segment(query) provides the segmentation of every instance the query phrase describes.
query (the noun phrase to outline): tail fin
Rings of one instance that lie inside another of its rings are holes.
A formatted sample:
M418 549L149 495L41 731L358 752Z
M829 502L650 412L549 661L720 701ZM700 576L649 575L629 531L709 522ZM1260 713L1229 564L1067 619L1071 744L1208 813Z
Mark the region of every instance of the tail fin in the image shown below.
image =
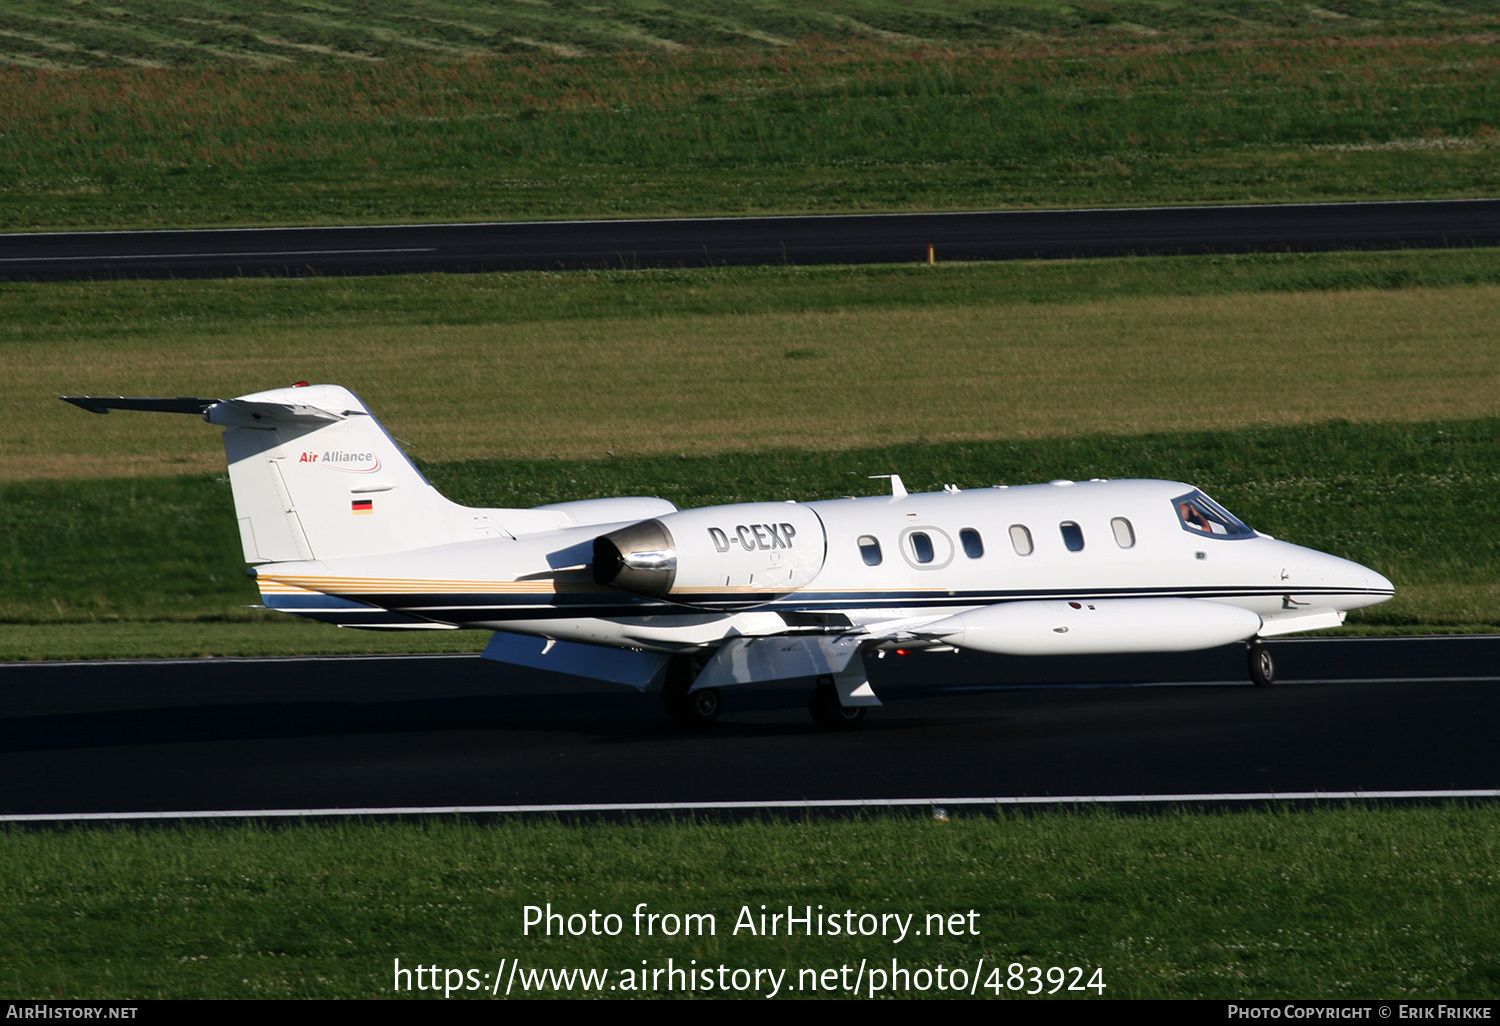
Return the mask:
M506 533L489 515L495 511L463 507L443 497L425 478L355 394L337 385L301 385L256 393L229 400L64 397L69 402L99 414L118 409L201 414L206 421L226 427L224 442L245 560L252 563L335 558L381 554Z
M425 478L356 395L338 385L313 385L268 390L214 405L205 412L205 420L226 426L224 442L245 558L250 562L322 559L379 554L446 543L475 535L472 520L489 518L443 497Z
M657 498L625 497L558 503L528 509L464 507L445 498L426 479L356 395L341 386L301 384L228 399L64 396L63 400L95 413L123 410L196 414L225 428L224 442L245 560L252 563L322 560L387 554L482 538L504 538L573 526L618 525L677 511L674 504Z

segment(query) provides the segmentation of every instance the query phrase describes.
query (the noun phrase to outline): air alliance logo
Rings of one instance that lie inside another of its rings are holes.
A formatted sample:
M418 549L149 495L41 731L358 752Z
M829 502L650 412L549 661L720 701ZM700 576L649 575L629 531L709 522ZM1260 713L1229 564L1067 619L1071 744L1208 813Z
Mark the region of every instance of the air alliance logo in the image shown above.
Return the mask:
M335 450L320 452L302 451L298 462L302 464L318 464L346 472L367 473L378 471L381 466L378 456L371 452L350 452Z

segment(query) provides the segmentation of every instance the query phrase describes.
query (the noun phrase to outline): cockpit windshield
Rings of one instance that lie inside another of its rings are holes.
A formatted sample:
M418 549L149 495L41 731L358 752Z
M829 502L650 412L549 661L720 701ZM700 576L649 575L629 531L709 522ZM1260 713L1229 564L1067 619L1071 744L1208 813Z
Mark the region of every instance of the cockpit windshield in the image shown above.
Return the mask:
M1183 529L1193 533L1228 538L1245 538L1254 536L1255 532L1200 491L1195 490L1172 501Z

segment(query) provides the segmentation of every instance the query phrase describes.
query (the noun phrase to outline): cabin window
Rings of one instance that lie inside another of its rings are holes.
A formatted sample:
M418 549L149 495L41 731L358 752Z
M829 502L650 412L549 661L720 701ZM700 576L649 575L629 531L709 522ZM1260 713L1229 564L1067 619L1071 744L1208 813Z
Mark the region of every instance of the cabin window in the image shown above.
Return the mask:
M1111 519L1111 525L1116 541L1121 548L1130 548L1134 546L1135 538L1133 527L1128 519L1121 517Z
M1070 552L1082 551L1084 547L1084 540L1081 528L1077 523L1072 521L1060 523L1060 529L1065 545Z
M929 535L919 532L914 532L909 537L913 555L916 562L924 564L933 562L935 553L933 543Z
M1018 555L1025 556L1030 555L1034 548L1031 534L1028 528L1022 525L1014 525L1009 528L1009 532L1014 548Z
M871 566L879 566L882 561L882 554L880 544L875 537L867 535L858 537L858 545L864 564Z
M984 550L982 538L977 530L970 528L960 530L960 539L965 554L972 559L977 559L983 556Z
M1255 536L1252 530L1200 491L1195 491L1172 500L1173 505L1182 528L1194 534L1228 538L1246 538Z

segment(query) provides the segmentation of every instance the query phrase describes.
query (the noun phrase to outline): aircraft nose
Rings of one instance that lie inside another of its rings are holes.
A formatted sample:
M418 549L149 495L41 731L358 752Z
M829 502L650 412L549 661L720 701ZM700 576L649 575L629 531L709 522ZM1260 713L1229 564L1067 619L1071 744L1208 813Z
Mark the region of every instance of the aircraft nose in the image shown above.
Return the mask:
M1369 575L1370 581L1368 586L1371 590L1385 592L1387 598L1393 596L1395 589L1393 583L1387 578L1379 573L1363 567Z
M1287 583L1300 588L1327 589L1329 593L1338 596L1337 607L1348 610L1366 607L1386 601L1392 597L1395 589L1391 581L1377 571L1350 560L1324 553L1304 549L1298 554L1297 567L1291 570Z

